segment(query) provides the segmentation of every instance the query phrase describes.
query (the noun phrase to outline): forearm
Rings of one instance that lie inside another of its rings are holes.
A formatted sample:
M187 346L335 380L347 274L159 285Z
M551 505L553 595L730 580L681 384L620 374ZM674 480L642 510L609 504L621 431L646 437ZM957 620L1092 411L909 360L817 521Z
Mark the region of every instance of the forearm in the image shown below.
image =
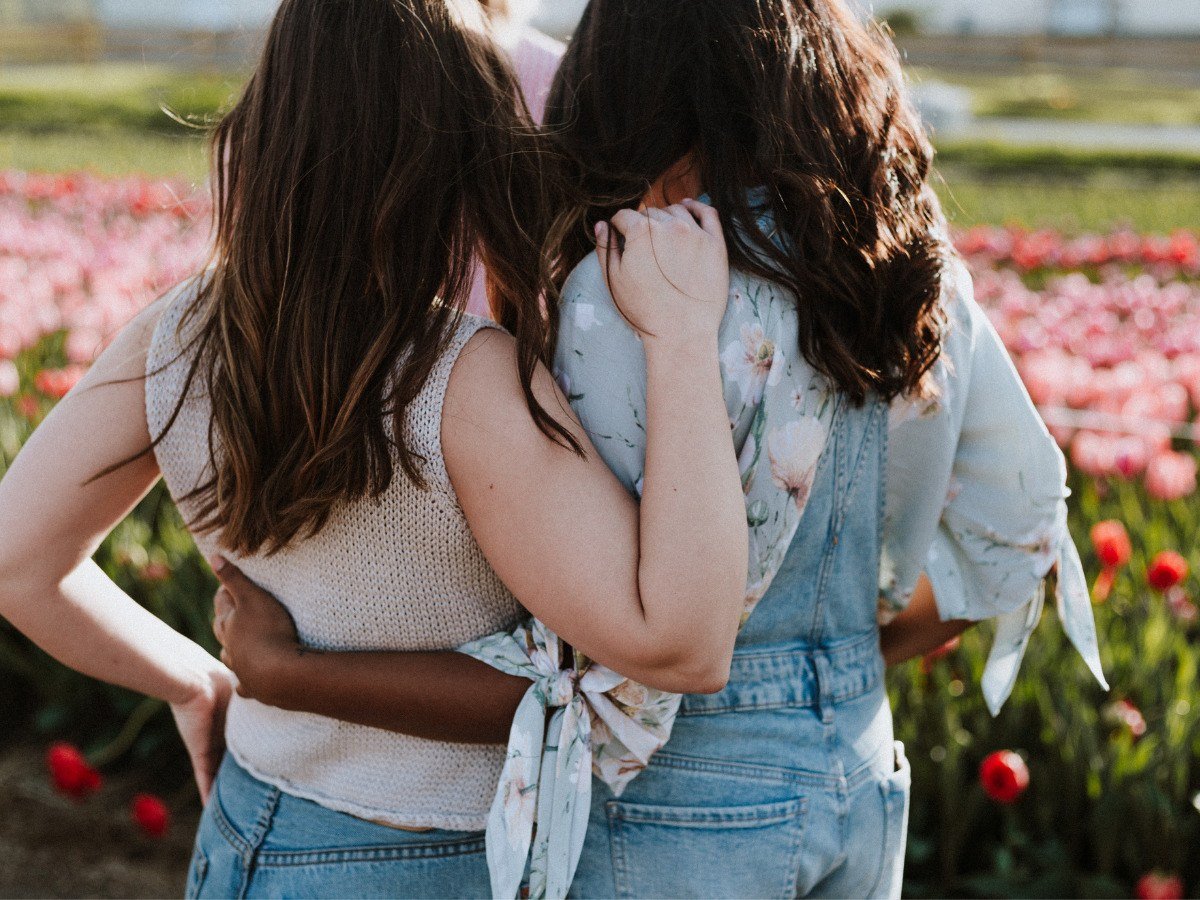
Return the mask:
M707 646L732 647L744 602L748 549L745 503L725 405L715 338L670 348L647 346L647 435L644 490L640 512L641 555L639 582L648 629L687 645L709 635Z
M927 654L968 630L976 623L964 620L941 621L932 587L928 578L922 575L908 607L886 626L881 629L881 647L886 665L893 666Z
M131 599L89 559L61 579L39 578L34 572L8 578L0 594L0 611L18 630L61 663L83 674L176 704L185 703L210 683L210 673L221 665L197 644L182 636Z
M503 673L478 660L457 652L320 652L304 649L298 651L281 665L273 686L259 698L267 704L431 740L478 744L506 744L517 707L532 682Z

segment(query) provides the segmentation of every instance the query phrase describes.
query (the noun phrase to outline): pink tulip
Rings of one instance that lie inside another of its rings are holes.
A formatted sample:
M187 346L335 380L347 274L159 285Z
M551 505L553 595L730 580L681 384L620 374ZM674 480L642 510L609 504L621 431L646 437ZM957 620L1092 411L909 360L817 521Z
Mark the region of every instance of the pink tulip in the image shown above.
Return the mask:
M1190 496L1197 489L1197 463L1195 457L1190 454L1168 451L1157 454L1150 462L1146 469L1145 486L1150 496L1158 500L1168 501Z
M19 373L14 363L8 360L0 359L0 397L6 398L14 396L18 391L20 387Z

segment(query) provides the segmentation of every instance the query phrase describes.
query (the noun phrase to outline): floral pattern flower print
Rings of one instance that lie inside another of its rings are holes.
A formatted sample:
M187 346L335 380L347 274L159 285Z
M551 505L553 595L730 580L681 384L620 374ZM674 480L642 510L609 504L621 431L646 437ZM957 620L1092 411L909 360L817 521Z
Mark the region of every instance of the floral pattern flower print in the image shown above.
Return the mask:
M880 620L886 621L907 606L920 573L928 572L943 618L997 619L996 637L982 680L983 695L994 713L1012 689L1023 653L1042 610L1045 575L1058 564L1058 613L1070 640L1103 685L1088 589L1065 519L1065 467L983 312L974 303L965 269L951 265L944 302L949 323L944 351L924 399L897 401L890 414L879 602ZM579 655L561 670L561 642L537 621L462 649L496 667L534 682L514 721L508 760L488 827L488 857L496 897L514 897L529 859L532 897L565 897L581 851L591 794L588 768L619 796L669 738L682 699L629 681ZM795 300L767 282L735 273L720 342L727 407L744 490L750 548L743 624L770 588L801 521L814 475L845 402L799 354ZM579 266L566 286L555 372L603 460L632 494L640 496L644 477L646 370L642 344L617 313L594 255ZM537 794L534 814L527 797Z
M778 385L785 366L782 350L775 342L768 338L762 324L756 322L741 325L739 339L728 343L721 356L724 373L728 383L736 384L741 390L743 403L760 404L766 386ZM745 309L744 302L739 305L735 303L734 310Z
M534 682L514 722L507 762L488 825L488 858L496 897L513 897L529 858L532 897L566 895L581 850L591 792L588 769L619 795L669 737L682 698L632 682L582 656L575 656L567 672L556 673L560 641L536 620L510 635L498 635L462 648L463 652ZM735 275L732 290L735 297L722 328L722 364L732 431L742 473L751 549L743 624L771 585L797 529L836 408L826 382L796 354L792 360L780 348L799 346L794 300L766 282ZM585 263L566 285L556 375L603 459L635 496L641 495L645 453L645 360L640 341L615 310L600 275ZM537 832L534 836L530 794L536 794ZM547 727L542 727L549 709L555 710Z
M1058 568L1056 604L1064 631L1100 684L1105 686L1088 587L1067 523L1065 461L1036 411L986 313L975 303L969 274L957 259L947 272L945 307L948 325L941 358L933 371L933 404L896 401L889 422L889 458L880 581L880 622L886 622L908 605L921 572L929 576L942 619L996 620L995 638L980 682L984 700L995 715L1012 691L1026 647L1040 619L1045 597L1045 578L1052 568Z
M619 792L648 764L651 756L667 742L681 698L632 683L618 674L579 655L564 660L562 641L541 622L533 619L509 633L493 635L465 645L460 650L506 673L527 678L532 682L514 717L506 760L487 824L487 854L494 897L516 897L529 861L531 898L565 897L581 853L590 806L592 771Z
M768 452L775 486L786 492L801 511L804 507L809 495L820 456L828 437L826 426L817 418L805 417L773 430L768 439Z

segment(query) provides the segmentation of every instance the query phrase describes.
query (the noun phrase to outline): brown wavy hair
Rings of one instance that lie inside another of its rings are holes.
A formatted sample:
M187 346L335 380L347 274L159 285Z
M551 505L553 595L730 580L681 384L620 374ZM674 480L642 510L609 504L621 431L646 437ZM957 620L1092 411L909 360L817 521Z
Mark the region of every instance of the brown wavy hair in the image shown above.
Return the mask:
M920 120L909 101L894 44L876 24L864 24L839 0L591 0L553 86L546 127L566 164L567 205L554 231L561 253L555 277L559 283L592 248L592 226L646 195L648 188L689 154L714 205L722 214L733 266L786 287L797 298L801 353L857 404L873 393L886 399L923 389L924 377L940 354L942 327L939 301L946 250L937 236L941 210L928 184L933 154ZM778 242L757 226L762 211L748 191L757 187L782 239Z
M542 139L533 127L508 63L483 34L466 26L446 0L284 0L273 21L260 62L240 99L213 133L215 224L214 265L204 277L184 325L193 359L187 385L198 377L211 406L211 476L186 498L197 510L192 528L219 533L222 545L238 553L274 552L323 528L336 504L381 495L400 470L422 484L420 460L399 425L448 344L470 293L476 252L486 267L493 313L517 340L521 384L533 419L546 435L579 450L571 436L536 402L530 385L536 365L552 359L556 325L542 300L549 286L541 253L553 209L544 171Z

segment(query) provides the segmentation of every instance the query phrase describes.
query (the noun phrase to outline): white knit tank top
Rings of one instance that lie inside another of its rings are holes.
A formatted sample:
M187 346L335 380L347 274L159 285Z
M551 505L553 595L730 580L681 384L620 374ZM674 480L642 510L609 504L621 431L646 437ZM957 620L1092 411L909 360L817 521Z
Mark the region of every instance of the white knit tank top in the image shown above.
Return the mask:
M451 370L467 340L490 322L467 316L406 417L407 440L423 458L428 491L416 487L400 471L379 501L363 500L338 508L323 531L273 556L232 557L247 575L287 605L304 643L325 650L445 650L516 625L523 611L491 569L470 532L446 472L440 440L443 400ZM289 712L235 697L228 715L227 740L231 754L248 772L288 793L358 817L399 827L483 830L505 758L505 748L428 741L303 713ZM201 384L194 384L179 417L155 450L168 489L177 502L201 482L209 462L208 439L211 411ZM180 358L179 324L195 290L187 286L171 301L155 331L148 357L147 410L151 434L161 435L183 390L188 360ZM205 555L220 551L214 536L195 534L195 541ZM186 521L193 515L187 504L179 504Z

